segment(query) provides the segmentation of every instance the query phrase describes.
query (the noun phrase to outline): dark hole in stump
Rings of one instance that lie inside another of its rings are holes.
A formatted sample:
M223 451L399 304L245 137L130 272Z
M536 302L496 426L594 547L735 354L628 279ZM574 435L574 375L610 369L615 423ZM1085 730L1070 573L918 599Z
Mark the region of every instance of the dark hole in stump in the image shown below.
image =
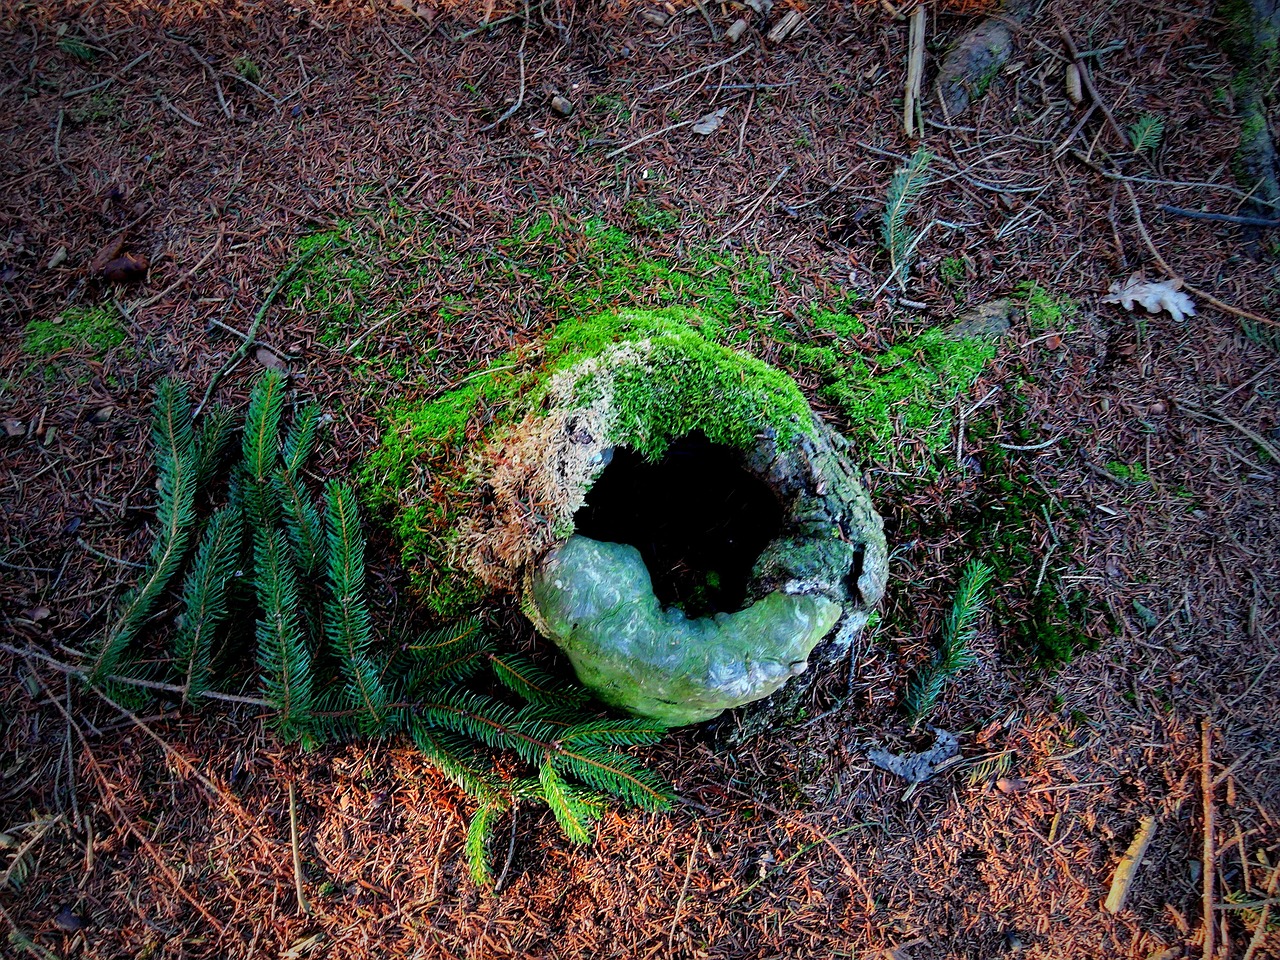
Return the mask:
M754 565L766 545L782 531L785 510L770 486L741 466L741 455L732 448L711 443L699 432L675 441L660 462L648 462L628 448L616 448L611 462L596 481L574 519L577 533L598 541L630 544L638 549L651 576L656 597L664 607L678 606L690 617L737 611L745 604L747 584Z

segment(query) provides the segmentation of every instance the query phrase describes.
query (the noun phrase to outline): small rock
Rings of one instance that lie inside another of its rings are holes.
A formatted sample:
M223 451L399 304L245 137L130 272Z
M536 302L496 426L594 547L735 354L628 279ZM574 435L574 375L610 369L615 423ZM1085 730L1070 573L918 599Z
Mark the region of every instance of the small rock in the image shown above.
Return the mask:
M39 606L24 611L23 616L28 620L34 623L45 619L49 617L51 613L51 609L46 606Z
M51 257L47 265L47 269L51 270L55 269L64 263L68 258L68 251L66 246L60 246Z
M68 932L75 932L83 929L85 925L85 921L68 906L64 906L58 913L54 919L55 925L61 930Z
M1015 313L1015 308L1011 299L1005 298L984 303L966 311L957 318L956 322L946 329L945 334L949 339L960 340L975 337L999 337L1008 333Z
M641 19L650 24L657 26L665 26L669 19L668 15L664 12L650 9L645 9L640 12Z
M5 433L8 437L17 437L24 436L26 432L26 428L23 422L16 419L10 418L4 420L2 425Z
M563 117L569 117L574 111L574 103L561 95L557 94L551 98L551 109L557 114Z

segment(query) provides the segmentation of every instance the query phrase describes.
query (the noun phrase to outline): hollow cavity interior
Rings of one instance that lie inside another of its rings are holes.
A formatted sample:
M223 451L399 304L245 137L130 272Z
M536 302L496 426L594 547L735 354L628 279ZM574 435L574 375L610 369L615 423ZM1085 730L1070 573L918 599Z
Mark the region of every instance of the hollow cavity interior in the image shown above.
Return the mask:
M576 533L596 541L630 544L638 549L652 579L655 596L664 607L677 606L691 617L737 612L745 605L747 582L764 547L781 533L784 508L768 485L742 467L740 453L729 447L712 443L699 433L676 440L662 459L651 463L627 448L615 448L613 458L589 491L585 504L575 515Z

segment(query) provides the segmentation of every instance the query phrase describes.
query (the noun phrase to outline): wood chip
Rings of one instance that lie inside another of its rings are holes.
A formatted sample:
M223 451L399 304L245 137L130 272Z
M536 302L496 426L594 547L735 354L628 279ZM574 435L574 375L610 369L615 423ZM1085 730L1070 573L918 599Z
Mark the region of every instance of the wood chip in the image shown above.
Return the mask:
M1155 833L1156 822L1154 817L1148 816L1141 821L1133 840L1117 866L1104 907L1110 913L1114 914L1122 909L1142 860Z
M805 21L803 14L796 10L790 10L778 21L770 31L766 39L773 43L778 43L783 41Z

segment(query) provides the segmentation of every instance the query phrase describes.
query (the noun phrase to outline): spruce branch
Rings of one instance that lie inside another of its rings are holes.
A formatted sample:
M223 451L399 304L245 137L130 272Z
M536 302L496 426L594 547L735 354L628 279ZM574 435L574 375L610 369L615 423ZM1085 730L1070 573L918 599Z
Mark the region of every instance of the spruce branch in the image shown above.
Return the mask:
M936 705L947 682L977 661L969 646L977 637L977 621L985 609L985 592L993 577L993 568L980 561L969 561L962 572L954 600L944 625L941 640L930 662L910 679L904 698L904 708L913 725L918 725Z
M216 406L204 412L196 439L197 462L196 467L198 490L205 490L214 480L229 448L233 433L234 413L226 408L220 406Z
M291 476L295 476L314 451L322 418L320 408L315 404L308 404L297 416L287 432L282 450L285 468Z
M186 556L195 519L196 467L193 437L185 391L174 380L166 379L158 385L152 435L159 467L158 501L156 516L159 530L142 577L123 599L114 621L103 637L89 674L93 682L100 682L117 671L124 653L150 615L152 609Z
M554 677L525 657L505 652L489 654L488 658L496 677L502 684L525 700L538 705L563 707L583 703L586 698L585 691L580 688L567 687L562 681Z
M289 550L282 533L257 530L255 534L256 587L261 616L257 623L258 662L262 673L264 692L277 711L273 724L280 732L293 739L305 737L311 732L315 702L311 654L298 626L297 613L299 605L297 581L289 560Z
M493 879L488 847L496 820L504 808L496 803L482 803L474 813L468 827L464 850L472 878L479 885L486 886L492 883Z
M882 224L882 239L890 260L890 276L898 281L900 286L905 287L911 256L916 244L916 236L906 225L906 216L919 200L931 179L928 167L934 155L925 147L921 145L906 163L895 172L888 189Z
M277 502L281 505L285 526L298 568L304 577L314 574L323 567L325 559L325 543L323 527L318 510L297 479L296 474L284 466L276 470L270 480Z
M331 482L326 489L326 510L328 545L328 597L325 604L324 630L331 649L338 658L347 681L346 689L349 702L363 713L360 723L367 732L378 729L384 722L388 699L380 674L370 655L373 638L370 616L364 597L364 546L354 492L346 485Z
M185 698L192 703L208 689L212 662L213 636L227 615L227 587L235 573L241 544L240 518L234 508L224 507L212 516L184 581L182 594L183 612L174 640L174 652L184 678Z
M245 484L244 492L249 522L256 531L274 528L278 515L275 492L270 482L280 451L280 423L283 410L285 383L285 377L277 371L268 371L253 385L242 438L242 455Z
M604 805L597 799L593 800L578 794L559 774L552 763L548 760L541 765L539 779L541 787L541 795L552 812L566 837L575 843L584 844L590 841L589 823L602 813Z

